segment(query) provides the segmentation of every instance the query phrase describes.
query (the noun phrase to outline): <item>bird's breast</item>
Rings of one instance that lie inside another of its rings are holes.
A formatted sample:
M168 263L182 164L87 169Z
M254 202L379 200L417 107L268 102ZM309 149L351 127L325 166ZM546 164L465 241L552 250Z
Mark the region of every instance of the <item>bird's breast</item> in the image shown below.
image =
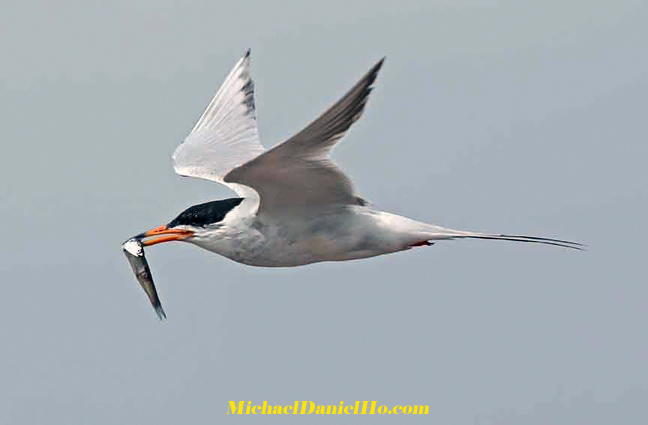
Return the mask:
M359 214L353 210L343 210L332 213L320 213L292 215L286 215L258 220L217 232L212 235L191 241L202 248L218 253L234 261L248 265L270 267L290 267L325 261L341 261L369 257L399 250L401 246L386 244L384 229L379 228L379 224L371 214Z

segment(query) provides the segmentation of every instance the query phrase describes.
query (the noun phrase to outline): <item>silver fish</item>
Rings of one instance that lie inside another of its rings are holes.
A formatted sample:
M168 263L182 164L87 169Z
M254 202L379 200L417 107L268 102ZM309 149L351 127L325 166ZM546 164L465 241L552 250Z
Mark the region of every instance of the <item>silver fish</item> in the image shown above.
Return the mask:
M122 248L134 272L139 283L146 293L154 309L160 320L165 319L166 315L160 301L154 284L151 272L144 254L144 247L140 240L136 238L131 238L122 244Z

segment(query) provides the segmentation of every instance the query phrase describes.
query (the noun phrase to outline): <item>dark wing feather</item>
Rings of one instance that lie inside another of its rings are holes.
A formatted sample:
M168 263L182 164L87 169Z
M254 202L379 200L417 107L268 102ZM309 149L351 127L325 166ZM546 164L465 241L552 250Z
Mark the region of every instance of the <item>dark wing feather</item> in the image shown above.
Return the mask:
M382 58L341 99L301 131L289 139L241 166L230 171L224 178L225 182L237 183L252 187L260 194L260 213L288 207L328 204L362 204L361 200L355 195L352 184L342 171L331 162L329 155L332 148L345 134L353 123L359 119L365 108L373 84L384 61Z

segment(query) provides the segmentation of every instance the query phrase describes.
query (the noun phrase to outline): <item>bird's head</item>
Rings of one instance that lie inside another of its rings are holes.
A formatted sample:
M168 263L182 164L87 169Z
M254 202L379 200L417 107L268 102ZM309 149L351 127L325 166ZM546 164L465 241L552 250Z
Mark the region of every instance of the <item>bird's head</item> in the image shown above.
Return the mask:
M209 202L192 206L181 213L174 219L167 224L155 228L146 232L139 234L135 238L142 240L142 245L149 246L164 242L183 240L189 241L207 231L207 228L222 222L226 215L230 211L242 202L243 198L231 198L223 200Z

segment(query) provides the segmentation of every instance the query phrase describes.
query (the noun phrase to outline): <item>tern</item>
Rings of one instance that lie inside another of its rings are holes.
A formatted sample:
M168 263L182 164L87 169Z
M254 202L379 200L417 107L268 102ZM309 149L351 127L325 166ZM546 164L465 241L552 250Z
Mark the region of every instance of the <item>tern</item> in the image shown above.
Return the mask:
M172 241L187 242L246 265L269 267L294 267L318 262L352 260L409 250L416 247L430 246L437 241L463 239L482 239L526 242L582 249L582 244L563 240L521 235L484 233L449 229L378 210L357 194L351 181L330 159L331 151L363 113L384 58L379 61L340 99L311 123L295 135L266 151L260 142L257 127L253 83L250 70L250 53L249 49L231 71L189 134L172 155L174 168L177 174L219 182L231 188L239 196L191 206L168 223L133 237L139 245L133 245L134 253L141 247Z

